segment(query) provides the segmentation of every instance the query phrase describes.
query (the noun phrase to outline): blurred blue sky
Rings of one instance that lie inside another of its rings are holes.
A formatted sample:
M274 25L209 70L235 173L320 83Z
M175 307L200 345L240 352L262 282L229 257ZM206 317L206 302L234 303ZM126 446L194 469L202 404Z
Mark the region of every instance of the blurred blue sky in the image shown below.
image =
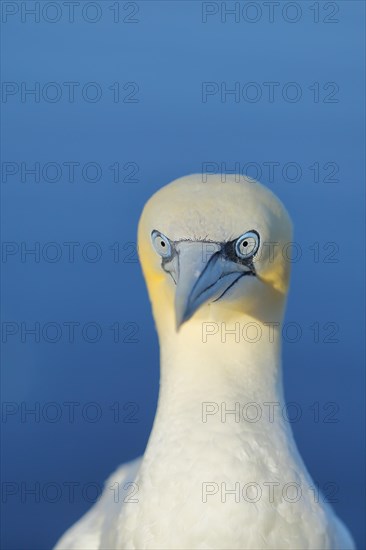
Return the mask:
M353 532L359 548L364 548L364 308L364 130L364 2L281 2L271 13L267 2L240 2L237 14L224 14L235 2L164 1L106 2L80 2L72 15L64 2L2 2L2 198L3 281L2 312L3 367L2 476L6 484L1 548L12 550L50 549L62 532L90 506L94 490L118 464L142 454L153 422L158 389L158 347L147 295L135 251L137 221L144 203L153 192L176 177L199 171L209 162L209 170L241 170L265 183L283 200L295 223L295 241L301 246L302 256L294 265L286 322L296 322L302 332L297 342L284 341L284 375L287 400L302 404L303 416L293 427L299 448L314 479L323 488L328 481L338 484L336 510ZM328 405L335 402L337 422L327 422ZM67 483L75 483L75 499L70 499ZM25 329L39 328L39 342ZM25 492L34 486L40 493L40 499ZM314 421L314 408L320 407L320 422ZM39 407L39 418L25 410ZM314 342L314 330L319 332L319 342Z

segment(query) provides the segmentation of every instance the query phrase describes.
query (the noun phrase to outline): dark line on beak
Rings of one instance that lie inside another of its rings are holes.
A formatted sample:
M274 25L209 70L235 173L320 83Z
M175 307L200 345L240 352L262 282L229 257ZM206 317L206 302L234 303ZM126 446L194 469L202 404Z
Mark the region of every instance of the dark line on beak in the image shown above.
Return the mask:
M215 258L219 255L221 251L216 251L207 262L203 270L198 278L195 282L191 290L189 298L193 295L194 291L198 284L198 283L208 268L209 265L213 260ZM214 285L216 282L215 280L215 282ZM201 292L200 295L202 294Z
M221 280L231 274L229 273L225 273L227 274L223 274L216 280L210 285L202 290L196 297L197 300L204 292L205 292L213 287L217 284L217 282Z
M243 277L248 275L255 276L255 275L252 271L248 271L248 272L243 273L238 276L225 290L217 299L213 300L213 302L216 302L220 300L228 291L230 289Z

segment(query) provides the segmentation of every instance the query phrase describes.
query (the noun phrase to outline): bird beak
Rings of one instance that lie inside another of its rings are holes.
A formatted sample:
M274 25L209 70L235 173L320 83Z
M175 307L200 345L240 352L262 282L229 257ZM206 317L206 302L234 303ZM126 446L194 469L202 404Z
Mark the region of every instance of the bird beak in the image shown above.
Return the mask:
M183 323L190 319L200 306L208 302L216 301L222 297L231 286L242 276L252 272L243 270L243 266L223 257L220 245L215 243L193 242L182 241L177 246L177 254L175 272L177 280L177 286L175 300L176 326L178 330Z

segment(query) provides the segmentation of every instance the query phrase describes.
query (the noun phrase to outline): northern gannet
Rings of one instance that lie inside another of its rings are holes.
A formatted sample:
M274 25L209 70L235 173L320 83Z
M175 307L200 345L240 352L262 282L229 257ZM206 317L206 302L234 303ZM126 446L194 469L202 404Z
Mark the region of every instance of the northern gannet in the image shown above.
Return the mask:
M145 205L138 227L138 249L159 337L161 360L161 383L156 417L144 456L118 469L107 482L101 498L83 518L67 531L56 546L57 550L132 549L185 549L274 549L350 550L355 548L350 534L318 492L298 452L289 423L280 412L284 405L281 369L281 326L289 283L290 264L282 249L292 240L292 223L284 207L272 192L252 179L231 175L224 184L219 175L192 175L176 180L159 190ZM250 328L254 331L247 339L243 337Z

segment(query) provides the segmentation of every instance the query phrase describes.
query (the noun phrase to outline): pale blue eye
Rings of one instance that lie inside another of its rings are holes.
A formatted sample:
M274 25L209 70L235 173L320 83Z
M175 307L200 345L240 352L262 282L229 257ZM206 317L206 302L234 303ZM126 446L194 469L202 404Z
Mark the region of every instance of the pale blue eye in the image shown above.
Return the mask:
M168 238L161 233L157 231L153 231L152 234L152 240L154 247L158 254L164 258L171 256L172 251L172 247L170 242Z
M259 237L257 233L253 231L248 231L236 240L235 251L237 255L240 259L247 259L253 256L257 251L259 247Z

